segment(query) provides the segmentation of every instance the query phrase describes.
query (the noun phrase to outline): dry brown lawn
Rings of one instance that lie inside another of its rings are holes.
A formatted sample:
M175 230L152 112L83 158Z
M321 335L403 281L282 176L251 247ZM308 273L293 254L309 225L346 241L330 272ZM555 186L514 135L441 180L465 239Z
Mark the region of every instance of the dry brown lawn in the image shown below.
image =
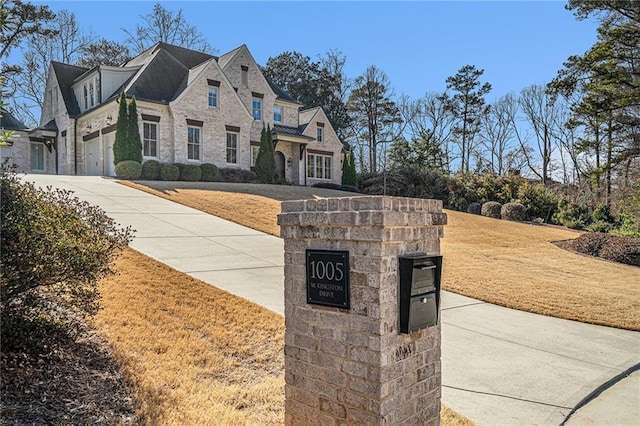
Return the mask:
M553 242L577 237L577 233L561 228L523 224L498 220L447 210L449 220L442 243L444 262L443 289L506 307L562 318L632 330L640 330L640 268L615 263L580 255L558 248ZM273 235L280 235L276 220L281 200L329 196L348 196L357 194L313 188L267 185L209 183L142 182L138 183L122 182L129 185L174 201Z
M166 424L194 425L203 424L236 425L282 425L284 421L284 321L283 317L173 269L128 248L114 265L120 274L101 281L102 308L95 320L97 331L108 340L127 383L132 389L137 418L147 425ZM473 423L444 406L441 415L443 426L467 426Z

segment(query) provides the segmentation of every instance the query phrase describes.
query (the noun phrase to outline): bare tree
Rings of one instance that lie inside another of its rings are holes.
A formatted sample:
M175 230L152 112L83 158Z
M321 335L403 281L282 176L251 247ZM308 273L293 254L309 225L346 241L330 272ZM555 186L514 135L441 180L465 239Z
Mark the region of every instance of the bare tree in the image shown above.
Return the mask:
M533 151L528 153L524 148L524 142L516 126L516 135L520 142L526 157L526 162L531 171L540 178L542 182L547 183L550 179L552 156L555 148L554 139L559 124L558 113L558 106L555 98L548 94L544 86L532 85L522 90L519 99L519 103L524 121L529 125L532 132L532 137L535 141L534 150L541 160L540 166L535 166L535 160L532 156Z
M485 152L481 154L491 172L500 175L506 174L512 169L516 170L526 164L526 160L518 143L513 124L518 113L518 101L511 93L499 98L492 104L487 115L483 116L481 120L480 143Z
M30 35L27 39L27 50L24 56L21 73L15 76L13 81L15 93L11 100L13 110L20 119L27 124L37 124L39 113L43 106L47 75L51 60L66 63L75 63L80 57L82 50L94 40L93 36L82 31L77 22L74 14L65 10L61 10L49 25L53 32L45 36L37 33Z
M146 15L140 15L144 23L136 26L135 31L123 30L128 36L126 43L131 46L131 50L136 54L140 53L158 42L164 42L171 44L201 51L207 53L215 54L215 49L209 44L204 35L188 22L181 9L176 12L164 8L160 3L156 3L153 7L153 11Z
M356 156L364 161L360 164L360 169L376 173L381 165L381 153L384 160L386 150L395 137L400 134L396 125L402 122L399 109L396 103L392 100L393 94L388 77L383 71L374 66L369 66L363 75L356 78L349 100L348 108L351 120L351 132L360 151ZM365 150L367 158L365 162Z

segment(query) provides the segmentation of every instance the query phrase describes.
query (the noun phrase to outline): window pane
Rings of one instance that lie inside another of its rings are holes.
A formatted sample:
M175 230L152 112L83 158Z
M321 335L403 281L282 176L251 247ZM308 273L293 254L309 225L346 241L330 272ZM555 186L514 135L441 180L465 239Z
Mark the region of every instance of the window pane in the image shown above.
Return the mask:
M259 147L257 146L252 146L251 149L251 156L252 154L251 161L251 166L254 167L255 167L256 162L258 154L259 154Z
M200 160L199 152L200 154L200 129L198 128L188 127L188 159L195 160Z
M31 146L31 169L34 170L40 171L44 170L44 145L39 143L32 143Z
M307 177L312 178L314 177L314 162L315 156L311 154L307 154Z
M324 178L327 179L331 179L332 171L332 158L328 156L324 158L325 167L324 168Z
M320 127L318 127L317 130L317 141L322 142L323 138L323 129Z
M208 103L209 107L217 107L218 89L216 88L209 88L209 90Z
M274 121L278 122L282 122L282 107L276 106L274 108Z
M242 80L242 84L246 86L247 84L248 86L248 71L246 70L242 70L241 74Z
M263 119L262 118L262 100L260 99L254 98L252 102L253 110L253 115L254 119L259 120Z
M226 159L227 163L237 164L237 134L231 133L227 133L227 146Z

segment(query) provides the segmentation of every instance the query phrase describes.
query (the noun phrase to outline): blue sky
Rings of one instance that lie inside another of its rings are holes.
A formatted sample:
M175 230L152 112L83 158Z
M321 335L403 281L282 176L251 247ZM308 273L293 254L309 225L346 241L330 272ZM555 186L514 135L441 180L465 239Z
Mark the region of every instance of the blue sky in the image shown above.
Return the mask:
M205 35L211 45L221 54L246 43L258 63L264 64L268 58L286 51L295 50L313 58L331 49L340 49L347 57L346 72L351 78L359 75L370 65L375 65L387 73L397 96L403 93L416 98L430 91L444 91L446 78L468 63L485 70L484 79L494 85L489 99L511 92L517 92L528 85L545 83L554 77L569 55L584 53L595 41L597 23L593 20L577 21L571 12L564 9L565 1L416 1L404 2L326 1L322 2L290 1L280 2L162 1L163 7L175 11L182 9L185 17ZM55 11L65 9L74 13L82 29L92 31L95 35L122 42L126 37L121 28L134 29L141 16L151 11L155 1L59 1L34 2L36 4L47 4Z

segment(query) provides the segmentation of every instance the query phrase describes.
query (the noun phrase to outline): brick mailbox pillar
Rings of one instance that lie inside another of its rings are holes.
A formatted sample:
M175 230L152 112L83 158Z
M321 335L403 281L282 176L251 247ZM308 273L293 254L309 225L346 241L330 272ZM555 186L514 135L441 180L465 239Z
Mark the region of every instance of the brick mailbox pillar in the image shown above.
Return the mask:
M413 253L440 254L440 240L446 220L441 201L380 196L357 197L284 202L278 219L285 247L285 424L350 425L439 424L441 391L440 324L407 334L399 333L399 256Z

